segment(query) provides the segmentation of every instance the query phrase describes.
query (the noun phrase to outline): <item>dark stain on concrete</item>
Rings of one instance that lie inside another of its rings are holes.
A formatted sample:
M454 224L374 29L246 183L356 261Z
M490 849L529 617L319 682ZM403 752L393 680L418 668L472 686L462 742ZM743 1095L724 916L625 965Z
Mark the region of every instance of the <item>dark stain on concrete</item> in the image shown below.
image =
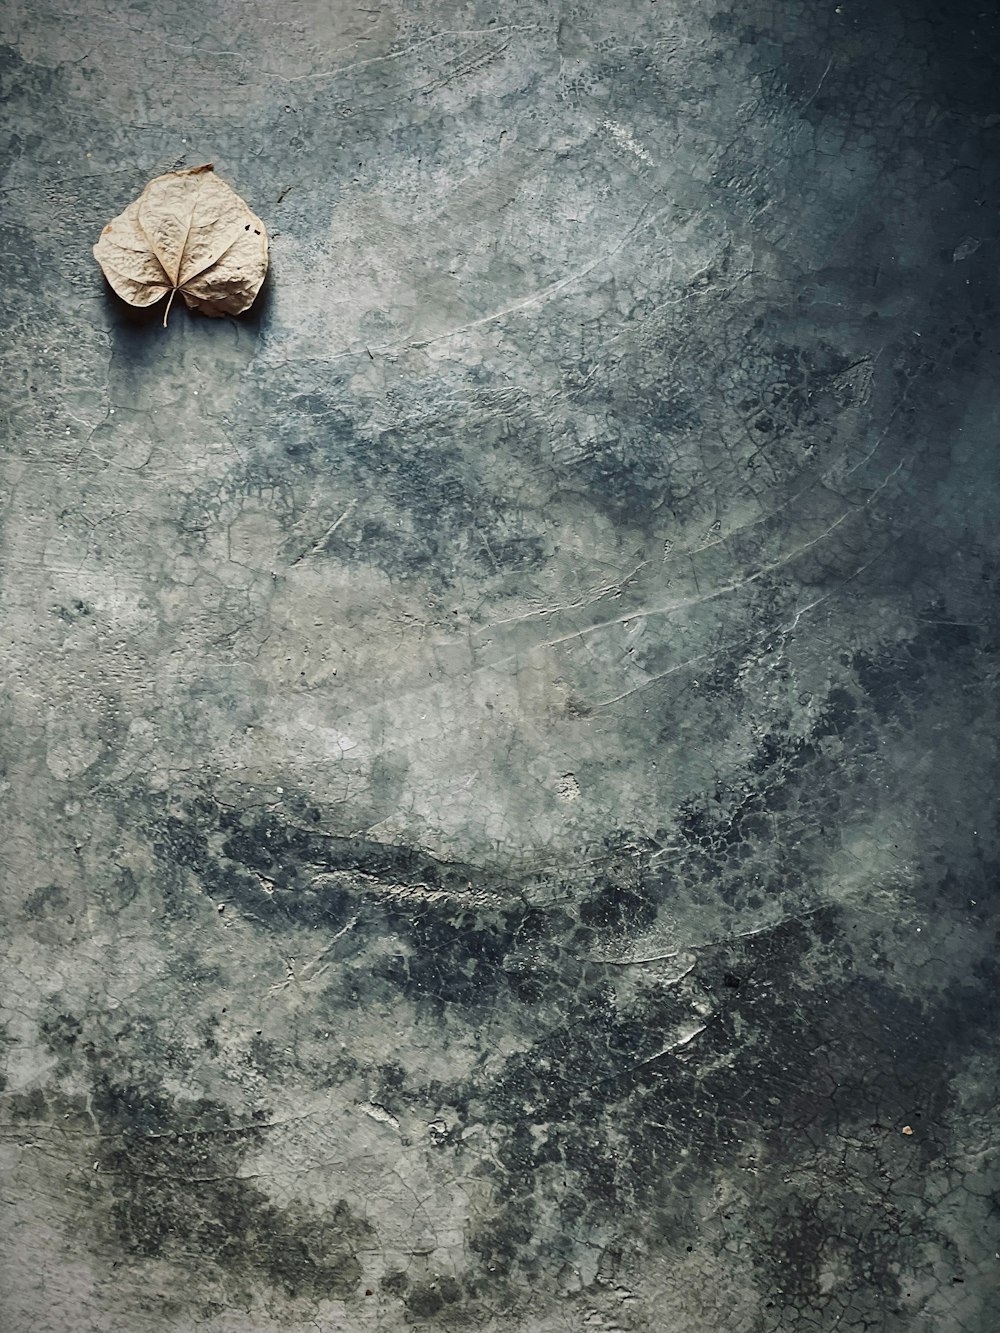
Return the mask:
M192 1250L223 1268L236 1267L267 1274L267 1280L290 1297L341 1298L357 1295L362 1269L358 1251L371 1243L372 1229L342 1202L325 1211L304 1206L278 1207L239 1171L249 1149L261 1141L266 1115L260 1110L248 1124L235 1124L225 1107L204 1099L184 1105L165 1097L161 1090L99 1082L90 1105L102 1137L100 1172L110 1180L112 1220L126 1252L149 1258Z

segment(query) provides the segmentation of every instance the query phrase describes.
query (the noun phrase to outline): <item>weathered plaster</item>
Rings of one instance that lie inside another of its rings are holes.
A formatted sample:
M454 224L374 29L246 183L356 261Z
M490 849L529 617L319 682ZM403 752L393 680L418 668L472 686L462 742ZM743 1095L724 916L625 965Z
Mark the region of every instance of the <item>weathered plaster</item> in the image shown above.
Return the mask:
M987 5L918 3L450 3L33 3L6 7L2 83L9 113L3 182L3 590L2 1325L13 1332L493 1330L497 1333L994 1333L998 1276L996 827L998 23ZM131 313L106 291L89 250L102 225L158 171L210 159L272 228L272 274L248 319Z

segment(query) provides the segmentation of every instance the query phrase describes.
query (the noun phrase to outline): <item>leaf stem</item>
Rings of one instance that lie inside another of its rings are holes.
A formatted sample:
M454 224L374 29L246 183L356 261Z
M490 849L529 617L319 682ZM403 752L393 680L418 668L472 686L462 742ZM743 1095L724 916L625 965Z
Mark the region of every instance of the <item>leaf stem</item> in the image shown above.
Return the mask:
M164 314L163 323L163 327L167 328L167 321L174 298L178 289L174 286L171 290L167 305Z

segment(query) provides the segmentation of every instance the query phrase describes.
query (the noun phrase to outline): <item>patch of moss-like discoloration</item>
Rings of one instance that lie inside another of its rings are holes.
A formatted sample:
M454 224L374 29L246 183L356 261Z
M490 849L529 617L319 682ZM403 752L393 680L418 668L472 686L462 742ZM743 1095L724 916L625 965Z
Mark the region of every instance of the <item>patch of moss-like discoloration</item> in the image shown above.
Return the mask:
M344 1299L357 1294L363 1271L362 1251L373 1246L374 1230L343 1201L324 1211L300 1203L279 1208L253 1181L240 1174L249 1151L259 1145L268 1128L264 1112L256 1111L246 1123L237 1123L226 1108L207 1099L184 1103L171 1100L159 1089L104 1083L96 1088L91 1107L101 1133L100 1172L110 1182L112 1222L124 1251L140 1259L182 1257L187 1249L223 1268L238 1268L256 1282L262 1279L291 1298Z
M648 980L629 1003L616 999L613 987L595 988L576 998L546 1036L507 1061L499 1078L470 1092L470 1115L493 1125L493 1162L482 1167L502 1203L472 1236L472 1247L499 1288L518 1287L534 1275L583 1262L573 1236L604 1235L678 1255L727 1243L767 1248L760 1272L766 1290L782 1293L762 1327L779 1329L794 1310L821 1322L834 1317L841 1295L831 1295L824 1255L831 1235L837 1235L838 1268L859 1312L903 1333L912 1309L904 1296L922 1267L924 1245L937 1233L923 1218L918 1180L937 1164L953 1100L936 1074L943 1050L956 1060L974 1049L998 1018L996 1003L977 981L950 991L933 1006L905 997L891 982L856 976L850 920L834 914L700 952L691 974L703 1013L693 1023L689 1000L674 985ZM732 1206L717 1213L711 1199L721 1190ZM884 1032L893 1033L893 1057L884 1058ZM769 1212L771 1199L784 1199L777 1216ZM912 1138L901 1137L901 1126L917 1125ZM937 1241L950 1244L944 1224Z

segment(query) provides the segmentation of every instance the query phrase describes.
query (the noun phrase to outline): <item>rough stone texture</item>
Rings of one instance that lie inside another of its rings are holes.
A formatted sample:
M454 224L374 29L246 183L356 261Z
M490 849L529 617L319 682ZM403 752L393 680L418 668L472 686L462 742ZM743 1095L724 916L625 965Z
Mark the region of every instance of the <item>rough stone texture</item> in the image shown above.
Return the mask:
M997 638L997 302L1000 28L992 5L924 2L401 0L386 3L37 0L6 6L3 339L3 1016L1 1325L12 1333L485 1331L489 1333L994 1333L998 1290ZM241 322L130 312L107 291L89 251L100 229L156 172L211 159L273 231L272 273L254 312Z

